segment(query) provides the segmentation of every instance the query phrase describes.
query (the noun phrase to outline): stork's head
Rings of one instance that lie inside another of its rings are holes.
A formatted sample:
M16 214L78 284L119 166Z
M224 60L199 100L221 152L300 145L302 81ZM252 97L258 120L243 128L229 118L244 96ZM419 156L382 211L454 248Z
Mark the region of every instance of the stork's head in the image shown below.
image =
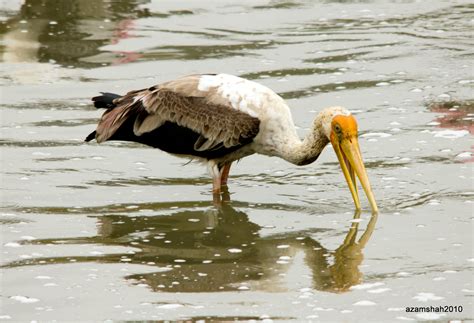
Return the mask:
M361 209L356 182L356 176L357 176L367 196L373 212L377 213L378 209L365 168L360 151L358 140L358 128L356 120L352 114L346 109L339 107L332 107L322 111L319 119L322 130L331 143L334 149L353 198L356 208Z

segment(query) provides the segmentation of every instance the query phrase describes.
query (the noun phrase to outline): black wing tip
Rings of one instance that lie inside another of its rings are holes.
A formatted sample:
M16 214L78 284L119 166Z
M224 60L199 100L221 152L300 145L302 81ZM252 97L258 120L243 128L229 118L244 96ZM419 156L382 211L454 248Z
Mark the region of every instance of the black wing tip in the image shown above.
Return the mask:
M94 131L88 135L84 141L87 142L89 142L96 138L96 131Z

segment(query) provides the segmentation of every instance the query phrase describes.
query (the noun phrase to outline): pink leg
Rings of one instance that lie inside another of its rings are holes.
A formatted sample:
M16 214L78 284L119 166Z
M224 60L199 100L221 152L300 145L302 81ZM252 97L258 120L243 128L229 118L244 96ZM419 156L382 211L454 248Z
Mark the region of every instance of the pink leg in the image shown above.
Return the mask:
M221 178L221 182L220 183L222 186L227 184L228 179L231 165L231 163L226 163L222 168L220 174Z
M216 194L220 194L221 190L221 178L220 176L217 176L213 177L213 193Z
M221 178L219 173L217 170L217 175L214 175L214 172L213 175L213 202L215 206L219 207L221 204Z
M209 172L213 179L213 194L220 194L221 186L221 174L218 167L214 162L210 161L209 160L208 167Z

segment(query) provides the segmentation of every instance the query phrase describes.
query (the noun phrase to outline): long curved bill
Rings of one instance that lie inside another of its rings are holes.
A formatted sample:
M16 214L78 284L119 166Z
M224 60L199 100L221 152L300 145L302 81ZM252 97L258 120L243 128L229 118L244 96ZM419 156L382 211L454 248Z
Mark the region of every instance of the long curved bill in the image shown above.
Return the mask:
M361 208L360 202L357 190L356 179L356 175L359 180L365 192L372 209L373 213L378 213L378 209L365 168L361 155L357 137L353 137L349 139L343 139L339 142L336 138L332 143L334 149L338 158L340 165L348 185L357 209Z

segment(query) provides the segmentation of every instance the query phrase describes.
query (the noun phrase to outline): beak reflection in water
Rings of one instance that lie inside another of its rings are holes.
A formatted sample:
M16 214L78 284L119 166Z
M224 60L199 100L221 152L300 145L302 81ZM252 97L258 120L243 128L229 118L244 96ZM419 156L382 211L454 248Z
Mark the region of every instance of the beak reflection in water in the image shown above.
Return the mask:
M372 209L372 213L378 213L378 209L365 168L360 151L357 134L357 123L355 119L352 115L347 116L339 115L335 117L334 116L331 127L331 142L339 161L342 170L350 190L357 210L361 209L360 201L357 190L356 175L359 180L364 190Z

